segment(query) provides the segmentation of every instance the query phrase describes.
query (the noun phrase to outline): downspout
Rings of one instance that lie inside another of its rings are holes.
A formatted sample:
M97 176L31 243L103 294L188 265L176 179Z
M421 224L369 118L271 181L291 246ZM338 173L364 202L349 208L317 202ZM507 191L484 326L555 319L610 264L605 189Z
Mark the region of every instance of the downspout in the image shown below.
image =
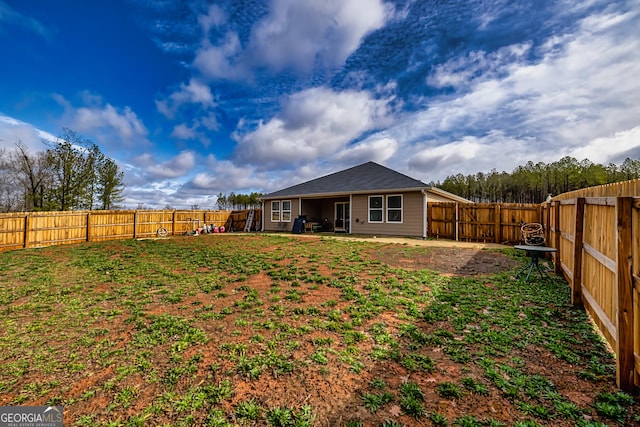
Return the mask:
M422 189L421 191L423 195L423 233L422 238L426 240L427 234L427 226L428 222L427 217L428 212L427 205L428 201L427 198L427 191L426 189Z
M265 201L263 200L261 200L261 232L264 232L265 222Z
M299 198L299 203L298 216L299 218L302 214L302 198Z

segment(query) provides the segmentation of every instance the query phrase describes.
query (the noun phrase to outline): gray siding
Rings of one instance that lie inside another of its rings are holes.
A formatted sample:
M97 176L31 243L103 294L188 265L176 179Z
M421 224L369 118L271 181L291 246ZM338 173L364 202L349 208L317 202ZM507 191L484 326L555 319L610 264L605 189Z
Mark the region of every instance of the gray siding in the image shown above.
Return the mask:
M351 229L352 233L357 234L390 235L423 237L423 215L425 215L426 208L423 197L422 192L412 192L408 193L376 193L370 195L379 195L384 196L384 207L383 211L384 223L370 223L368 220L368 207L369 195L354 195L352 199L353 207L352 205ZM402 223L386 222L386 195L402 194L403 198L403 219Z
M279 201L287 200L291 201L291 216L289 221L280 221L276 222L272 221L271 208L271 202L275 200L266 200L264 206L264 231L285 231L290 232L292 229L294 220L298 217L299 213L300 199L290 198L284 198Z

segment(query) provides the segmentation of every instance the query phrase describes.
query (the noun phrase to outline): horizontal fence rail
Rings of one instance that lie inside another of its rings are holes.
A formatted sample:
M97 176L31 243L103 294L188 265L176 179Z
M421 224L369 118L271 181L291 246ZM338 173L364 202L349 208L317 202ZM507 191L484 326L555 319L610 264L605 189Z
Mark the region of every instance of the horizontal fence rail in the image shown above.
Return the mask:
M521 227L523 223L542 223L542 205L534 204L465 203L445 202L428 203L427 213L428 229L428 237L465 241L471 241L501 243L519 243L521 239Z
M217 227L218 232L223 226L225 231L244 231L249 210L235 211L205 211L201 210L171 211L132 210L134 211L84 211L9 213L0 214L0 251L24 248L39 247L93 241L156 237L160 235L176 235L183 234L207 227ZM254 210L255 215L250 230L260 230L261 210Z
M605 184L572 191L553 197L553 201L569 199L574 199L580 197L629 197L640 196L640 178L621 182Z
M556 248L555 263L556 272L564 276L570 286L572 303L583 306L616 354L616 375L617 385L626 392L640 386L640 289L640 197L620 196L602 196L603 186L595 188L594 197L585 197L586 191L580 191L581 197L567 198L561 196L543 205L544 228L548 231L548 245ZM613 185L607 186L615 195L633 186L625 182L623 190Z

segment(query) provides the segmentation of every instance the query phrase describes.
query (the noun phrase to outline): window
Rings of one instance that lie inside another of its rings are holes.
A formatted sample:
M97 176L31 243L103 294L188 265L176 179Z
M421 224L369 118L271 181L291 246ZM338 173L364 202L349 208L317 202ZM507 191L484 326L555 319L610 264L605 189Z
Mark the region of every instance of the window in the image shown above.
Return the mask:
M284 201L271 201L271 222L291 222L291 200L286 200Z
M387 198L387 222L392 223L402 223L402 195L388 195Z
M383 196L369 196L369 203L368 210L369 222L374 223L383 223Z
M281 213L282 213L281 217L283 222L290 222L291 220L291 201L282 201L282 209Z
M280 220L280 201L272 201L271 204L271 221L274 222L279 222Z

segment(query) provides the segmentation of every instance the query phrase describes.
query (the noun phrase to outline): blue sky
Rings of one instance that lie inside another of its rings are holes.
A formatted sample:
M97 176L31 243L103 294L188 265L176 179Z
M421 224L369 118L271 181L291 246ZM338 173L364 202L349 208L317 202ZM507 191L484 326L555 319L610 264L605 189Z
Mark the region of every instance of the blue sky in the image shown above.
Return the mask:
M45 149L41 139L55 139L64 126L97 143L125 172L127 207L214 208L217 193L270 192L368 161L378 162L427 183L453 174L511 170L529 161L551 163L566 155L605 164L640 157L640 1L559 0L555 1L459 0L442 1L412 0L229 0L225 1L139 0L82 1L0 0L0 148L12 149L18 140L34 151Z

